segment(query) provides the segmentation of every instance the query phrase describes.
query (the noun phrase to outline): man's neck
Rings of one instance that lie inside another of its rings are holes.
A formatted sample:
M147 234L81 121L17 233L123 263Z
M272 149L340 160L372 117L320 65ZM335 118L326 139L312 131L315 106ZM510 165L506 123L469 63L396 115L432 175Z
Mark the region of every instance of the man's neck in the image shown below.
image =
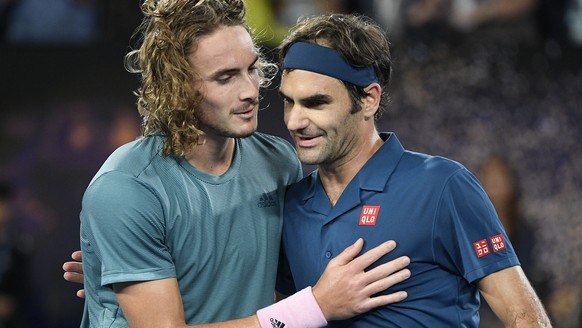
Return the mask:
M235 138L210 138L206 136L203 136L200 143L192 146L190 150L186 153L185 158L189 163L191 165L200 171L215 175L223 175L230 167L234 156L235 146Z
M341 163L333 163L337 165L319 165L318 168L320 179L332 206L334 206L347 186L353 178L373 155L383 144L383 141L376 132L374 135L364 141L356 154L352 157Z

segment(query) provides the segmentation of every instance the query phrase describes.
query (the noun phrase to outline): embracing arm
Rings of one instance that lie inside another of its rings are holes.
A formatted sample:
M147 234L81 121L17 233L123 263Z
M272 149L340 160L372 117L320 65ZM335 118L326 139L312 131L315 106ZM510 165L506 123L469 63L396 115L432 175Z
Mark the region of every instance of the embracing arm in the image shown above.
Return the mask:
M114 284L114 289L121 308L131 327L173 328L192 327L185 324L184 311L177 280L173 278L142 282L118 284ZM259 327L259 323L255 316L225 322L213 324L204 324L196 327Z
M169 328L190 327L185 324L184 311L177 281L174 277L173 278L132 283L114 284L116 296L125 315L131 327L152 327ZM73 261L63 263L64 279L70 282L84 284L84 275L82 265L82 251L75 251L72 255ZM208 327L222 327L226 328L235 327L260 327L256 316L251 316L246 318L213 324L205 324L197 326L201 328ZM83 288L76 293L78 297L85 298L85 292Z
M520 266L513 266L491 274L481 279L478 283L478 287L489 305L506 327L551 327L551 323L543 306Z
M133 283L113 284L116 296L125 315L131 327L151 327L170 328L188 327L184 321L184 310L176 278L165 279ZM82 251L74 251L71 256L74 261L64 262L63 267L65 280L70 282L84 284L84 275L82 265ZM256 315L251 317L214 324L205 324L196 327L222 327L226 328L235 327L260 327ZM85 298L85 289L80 289L77 293L78 297Z
M408 257L401 257L381 265L371 270L365 271L370 265L395 248L396 244L391 240L357 257L363 246L363 240L359 239L356 243L350 246L328 264L322 276L313 288L313 296L326 320L345 319L377 307L400 301L408 296L402 291L387 295L372 296L410 277L410 271L404 268L410 263ZM123 312L132 327L187 327L184 318L184 311L177 281L173 278L152 281L118 284L113 286ZM197 327L260 327L258 317L255 315L244 318L218 323L201 325ZM79 262L68 262L64 267L66 271L65 278L69 281L83 283L82 272ZM292 302L286 305L292 313L296 304Z

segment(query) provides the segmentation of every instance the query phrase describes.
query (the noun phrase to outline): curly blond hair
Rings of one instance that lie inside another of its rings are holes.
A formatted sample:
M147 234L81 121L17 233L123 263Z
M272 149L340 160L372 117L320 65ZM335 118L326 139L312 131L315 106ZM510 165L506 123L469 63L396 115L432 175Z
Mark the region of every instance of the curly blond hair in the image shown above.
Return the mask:
M163 156L171 155L183 156L188 149L197 144L203 133L198 126L196 110L204 96L193 87L193 79L196 73L189 64L187 58L188 54L195 50L197 42L200 38L211 33L221 26L243 26L251 33L245 20L246 8L243 0L144 0L141 6L144 18L136 33L140 38L140 48L130 51L125 58L125 66L129 72L141 74L141 85L136 92L138 110L143 119L142 127L144 136L159 134L166 138L162 151ZM258 62L260 74L260 86L267 86L276 72L276 65L266 62L261 55Z

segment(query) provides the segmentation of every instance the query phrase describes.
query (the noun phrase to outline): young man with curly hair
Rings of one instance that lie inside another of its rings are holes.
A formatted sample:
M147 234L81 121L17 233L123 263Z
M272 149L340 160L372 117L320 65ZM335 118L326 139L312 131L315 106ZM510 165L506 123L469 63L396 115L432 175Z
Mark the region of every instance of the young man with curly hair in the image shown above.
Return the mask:
M141 74L141 86L137 92L139 111L143 119L143 135L140 139L120 147L106 161L90 183L84 195L81 216L81 241L86 301L81 327L184 327L188 325L214 323L216 327L324 326L328 320L346 318L378 306L402 300L407 294L401 292L375 297L377 293L407 277L405 256L372 270L366 270L369 264L394 249L394 242L387 242L356 258L364 243L359 240L333 261L319 283L273 305L285 189L302 177L301 166L291 145L279 138L256 132L259 92L259 85L268 83L271 66L263 61L245 22L245 6L242 0L147 0L141 5L145 18L141 26L142 45L125 58L129 71Z

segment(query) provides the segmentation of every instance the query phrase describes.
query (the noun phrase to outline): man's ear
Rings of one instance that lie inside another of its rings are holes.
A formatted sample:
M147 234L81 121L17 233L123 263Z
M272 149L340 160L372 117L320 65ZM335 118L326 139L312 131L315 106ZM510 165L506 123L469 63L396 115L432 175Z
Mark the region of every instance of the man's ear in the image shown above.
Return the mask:
M382 87L377 83L371 83L370 85L363 89L367 95L361 99L362 103L362 110L367 118L373 118L379 107L381 97Z

